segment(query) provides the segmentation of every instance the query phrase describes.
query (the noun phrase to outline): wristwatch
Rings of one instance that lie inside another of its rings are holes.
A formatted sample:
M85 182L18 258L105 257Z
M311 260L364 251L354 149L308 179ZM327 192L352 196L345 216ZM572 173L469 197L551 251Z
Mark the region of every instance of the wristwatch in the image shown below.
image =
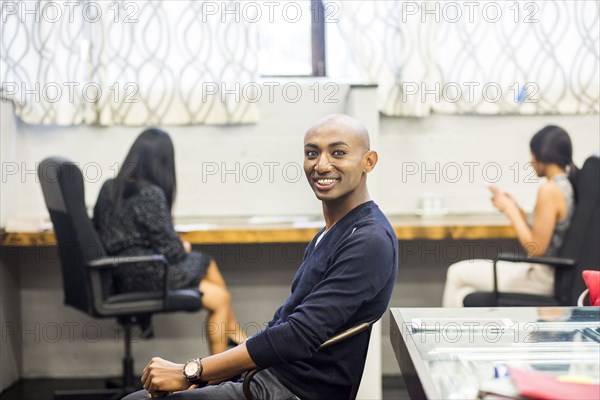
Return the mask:
M208 385L208 381L201 380L201 375L203 370L200 357L186 362L183 368L183 374L190 384L195 385L199 387L203 387Z

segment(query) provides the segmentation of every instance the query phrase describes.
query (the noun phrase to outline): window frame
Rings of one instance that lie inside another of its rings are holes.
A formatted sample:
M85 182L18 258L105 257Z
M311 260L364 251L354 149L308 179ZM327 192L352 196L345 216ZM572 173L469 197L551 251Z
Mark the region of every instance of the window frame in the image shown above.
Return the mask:
M323 77L327 76L326 59L325 21L325 10L323 0L311 0L311 10L313 10L311 17L311 32L312 54L312 76L317 77Z

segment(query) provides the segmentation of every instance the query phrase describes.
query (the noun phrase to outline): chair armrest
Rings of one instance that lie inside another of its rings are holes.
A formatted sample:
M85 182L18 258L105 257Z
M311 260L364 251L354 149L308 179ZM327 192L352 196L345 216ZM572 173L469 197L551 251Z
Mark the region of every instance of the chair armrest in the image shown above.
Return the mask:
M95 268L102 268L106 267L110 268L114 268L120 265L127 264L145 262L160 262L164 265L168 265L166 258L162 255L158 254L153 255L133 256L127 256L105 257L88 262L88 267Z
M577 302L577 306L579 307L583 307L584 305L585 299L589 294L589 288L586 288L580 295Z
M570 267L576 264L576 260L572 259L556 257L548 257L544 256L536 257L530 257L526 256L507 253L499 253L496 259L497 260L515 262L526 262L540 264L546 264L551 265L557 267Z
M87 266L94 269L115 268L122 265L134 263L155 262L159 262L164 266L163 293L163 307L166 311L168 307L168 279L169 265L164 255L158 254L154 254L150 255L104 257L102 258L93 260L88 262Z
M497 261L521 262L525 262L537 264L546 264L558 268L568 268L573 266L576 264L576 260L572 259L556 257L548 257L544 256L536 257L532 257L508 253L500 253L493 262L493 293L497 296L499 295L498 286L497 268L496 265Z
M319 349L322 349L342 341L347 339L363 331L371 326L375 321L372 321L359 324L330 338L319 346Z

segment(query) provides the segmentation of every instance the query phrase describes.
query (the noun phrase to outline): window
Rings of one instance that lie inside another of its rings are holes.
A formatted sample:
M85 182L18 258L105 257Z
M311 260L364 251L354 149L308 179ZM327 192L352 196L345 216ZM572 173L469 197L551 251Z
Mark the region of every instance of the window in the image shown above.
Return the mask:
M282 3L280 7L266 7L267 3L263 4L262 14L259 31L259 66L261 75L266 76L326 76L326 25L332 17L331 11L335 11L335 4L324 4L322 0L305 0Z

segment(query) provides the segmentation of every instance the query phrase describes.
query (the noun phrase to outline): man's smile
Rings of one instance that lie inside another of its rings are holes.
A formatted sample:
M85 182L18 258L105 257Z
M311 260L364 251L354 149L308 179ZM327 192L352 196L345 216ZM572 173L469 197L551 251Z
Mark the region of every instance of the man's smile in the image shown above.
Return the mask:
M333 188L334 185L338 183L340 179L335 177L314 177L313 180L317 189L323 191L327 191Z

